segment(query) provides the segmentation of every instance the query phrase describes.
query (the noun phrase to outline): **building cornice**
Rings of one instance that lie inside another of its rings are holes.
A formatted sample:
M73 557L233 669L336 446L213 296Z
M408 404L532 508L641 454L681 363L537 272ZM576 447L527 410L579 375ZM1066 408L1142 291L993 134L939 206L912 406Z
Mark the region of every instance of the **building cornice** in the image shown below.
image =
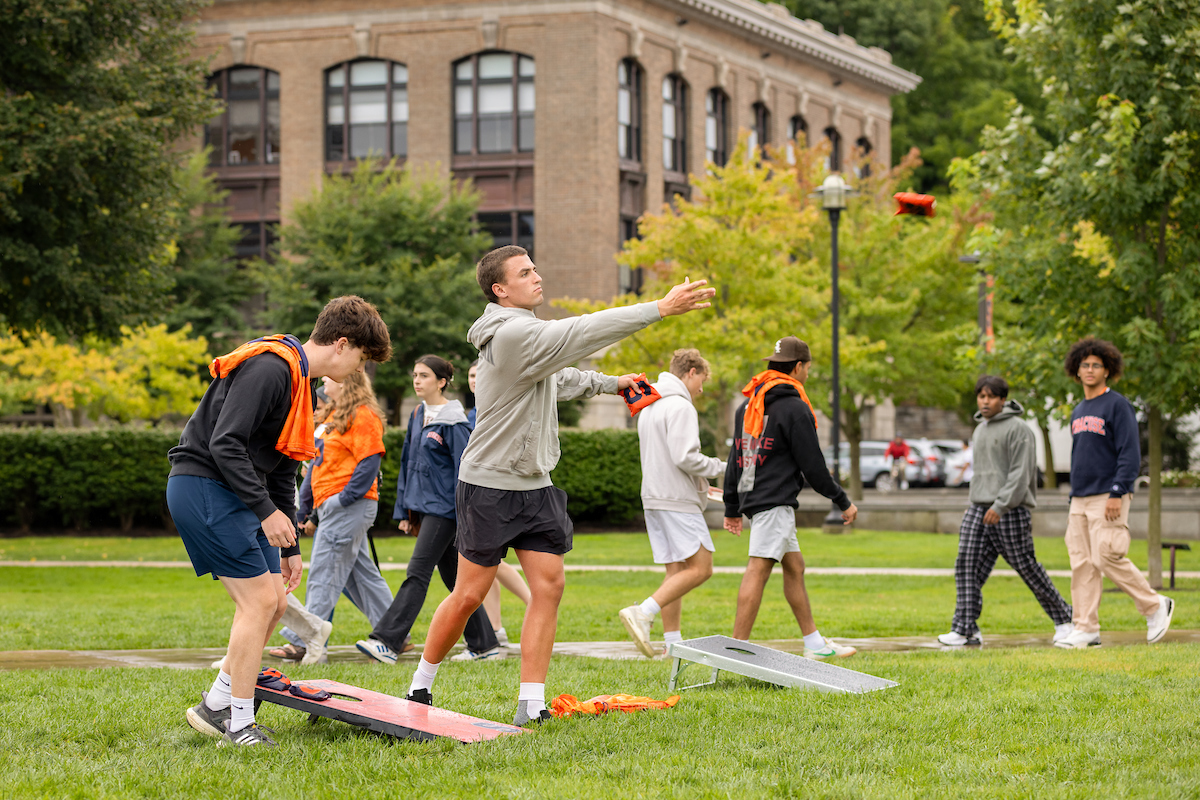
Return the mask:
M764 4L754 0L650 0L684 19L689 15L711 24L731 30L764 46L885 89L892 93L912 91L921 81L921 77L890 64L890 56L883 50L858 46L852 38L826 32L819 23L796 19L777 3ZM513 2L439 5L433 6L299 14L273 17L200 20L195 29L201 35L243 35L247 33L394 23L462 21L476 19L589 11L619 18L624 16L621 0L517 0ZM215 5L233 4L240 0L215 0Z
M764 4L754 0L651 0L679 14L688 11L701 14L758 39L762 43L854 75L880 85L894 92L910 92L922 82L921 77L892 64L885 50L860 46L850 37L827 32L821 24L810 20L801 20L791 16L784 7L774 3Z

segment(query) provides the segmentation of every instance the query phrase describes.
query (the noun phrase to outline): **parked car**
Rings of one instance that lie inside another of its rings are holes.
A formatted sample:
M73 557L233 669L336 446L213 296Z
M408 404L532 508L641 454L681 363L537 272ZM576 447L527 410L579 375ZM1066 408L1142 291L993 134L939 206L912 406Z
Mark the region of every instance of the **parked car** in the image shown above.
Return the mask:
M972 450L969 446L950 454L946 457L946 486L968 488L973 475L973 463Z
M890 459L884 455L889 442L868 440L861 442L859 455L860 473L864 487L892 491L891 466ZM936 467L929 467L917 454L910 441L910 452L909 463L906 467L905 480L911 485L923 485L929 481L931 472L936 473ZM839 468L844 484L850 471L849 444L845 442L839 442ZM822 451L827 465L832 471L832 446L828 446Z
M905 440L911 450L909 459L910 467L916 466L917 478L916 482L911 475L907 478L910 485L931 486L939 486L945 483L945 460L944 455L932 440L926 439L917 440Z

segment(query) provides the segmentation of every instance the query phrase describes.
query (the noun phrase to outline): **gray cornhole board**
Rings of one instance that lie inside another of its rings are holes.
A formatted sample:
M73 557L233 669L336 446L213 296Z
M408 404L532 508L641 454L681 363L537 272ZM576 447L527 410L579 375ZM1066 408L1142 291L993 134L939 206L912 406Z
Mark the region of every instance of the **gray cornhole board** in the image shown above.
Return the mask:
M781 686L813 688L828 692L864 693L899 686L896 682L876 677L841 667L724 636L710 636L673 643L667 655L674 659L669 685L671 691L715 684L720 670L754 678ZM710 680L685 686L678 686L680 674L692 663L712 668Z

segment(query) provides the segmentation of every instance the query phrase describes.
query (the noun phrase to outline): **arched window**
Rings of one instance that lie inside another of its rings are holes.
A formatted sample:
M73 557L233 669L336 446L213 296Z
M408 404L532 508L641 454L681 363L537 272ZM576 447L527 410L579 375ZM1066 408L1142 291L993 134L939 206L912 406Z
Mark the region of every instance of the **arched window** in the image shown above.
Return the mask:
M668 75L662 81L663 165L665 170L681 174L687 172L686 156L687 148L687 110L686 103L687 85L679 75Z
M856 177L861 178L869 177L871 174L871 168L870 155L873 149L871 142L865 137L860 137L856 142L856 163L854 170Z
M787 160L789 164L796 164L795 149L796 143L800 135L804 136L803 144L807 147L807 136L808 128L807 123L803 116L799 115L794 115L789 119L788 132L787 155Z
M280 127L279 74L271 70L249 66L238 66L218 71L209 77L208 84L215 96L223 102L224 110L206 124L206 144L212 147L211 165L217 167L279 164L281 152Z
M764 147L770 143L770 112L764 103L758 101L752 106L753 124L750 137L750 144L752 149Z
M723 166L728 158L728 96L721 88L712 88L706 95L705 143L707 160L719 166Z
M407 88L408 74L406 65L380 60L360 60L340 64L326 71L325 88L326 120L326 161L338 162L364 158L370 155L385 158L407 156L407 125L409 113Z
M827 162L827 170L830 172L840 172L842 163L841 137L837 130L833 127L825 128L824 134L830 143L830 152Z
M643 90L644 77L642 69L636 60L627 58L621 61L618 66L618 154L621 159L641 162L641 141Z
M459 155L528 152L534 151L535 66L533 58L509 52L487 52L473 55L459 61L454 65L454 152Z

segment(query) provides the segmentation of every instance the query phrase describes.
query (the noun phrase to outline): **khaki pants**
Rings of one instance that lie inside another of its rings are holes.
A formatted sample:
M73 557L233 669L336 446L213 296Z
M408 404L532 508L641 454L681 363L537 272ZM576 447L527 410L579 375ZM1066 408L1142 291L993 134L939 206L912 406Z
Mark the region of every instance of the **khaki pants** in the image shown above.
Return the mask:
M1102 576L1107 577L1134 600L1138 611L1146 617L1159 609L1159 596L1126 555L1131 541L1127 523L1132 494L1122 496L1120 517L1114 521L1105 520L1105 506L1109 498L1107 494L1071 498L1068 526L1065 537L1072 570L1071 594L1074 611L1073 619L1076 630L1092 633L1100 631L1098 611L1102 593Z

